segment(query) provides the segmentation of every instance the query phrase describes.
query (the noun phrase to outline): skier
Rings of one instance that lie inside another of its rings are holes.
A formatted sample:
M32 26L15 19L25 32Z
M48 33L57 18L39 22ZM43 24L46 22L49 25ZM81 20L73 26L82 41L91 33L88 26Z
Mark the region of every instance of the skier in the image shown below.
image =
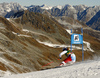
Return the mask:
M67 57L65 60L64 59L60 65L61 66L65 66L67 64L71 64L75 63L76 59L76 57L74 53L70 51L70 48L63 48L63 53L62 51L59 55L60 59L63 59L61 58L62 56L63 55L65 54Z

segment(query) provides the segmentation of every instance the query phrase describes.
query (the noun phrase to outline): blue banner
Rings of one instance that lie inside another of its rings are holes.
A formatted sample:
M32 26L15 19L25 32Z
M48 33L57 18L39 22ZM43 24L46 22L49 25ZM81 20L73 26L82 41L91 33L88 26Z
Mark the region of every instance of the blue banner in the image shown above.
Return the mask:
M72 34L71 37L71 44L83 44L83 35L79 34Z

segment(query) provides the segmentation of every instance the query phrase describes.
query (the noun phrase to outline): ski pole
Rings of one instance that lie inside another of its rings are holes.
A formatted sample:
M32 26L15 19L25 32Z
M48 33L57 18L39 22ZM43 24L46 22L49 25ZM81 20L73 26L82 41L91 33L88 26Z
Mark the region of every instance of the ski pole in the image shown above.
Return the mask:
M42 66L43 67L48 65L52 63L54 63L52 62L54 61L50 62Z
M43 67L48 65L52 63L54 63L52 62L54 61L50 62L42 66ZM60 60L59 58L58 60Z

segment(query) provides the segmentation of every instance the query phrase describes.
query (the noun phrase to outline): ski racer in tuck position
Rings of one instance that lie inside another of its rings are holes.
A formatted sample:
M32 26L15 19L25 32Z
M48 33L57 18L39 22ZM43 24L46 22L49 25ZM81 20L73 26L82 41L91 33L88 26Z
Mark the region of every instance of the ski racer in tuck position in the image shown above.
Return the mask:
M71 53L70 48L63 48L63 53L62 51L59 55L60 59L62 59L62 55L66 54L65 55L68 57L64 60L63 60L61 64L60 65L60 66L64 66L74 64L76 60L76 56L72 51Z

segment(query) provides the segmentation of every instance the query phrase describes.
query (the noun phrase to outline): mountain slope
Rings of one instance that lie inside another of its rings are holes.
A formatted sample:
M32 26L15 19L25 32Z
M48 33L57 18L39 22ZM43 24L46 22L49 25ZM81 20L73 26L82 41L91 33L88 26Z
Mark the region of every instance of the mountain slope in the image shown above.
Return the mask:
M69 35L60 25L60 24L54 21L50 18L49 18L46 16L39 13L35 13L27 11L25 11L21 18L16 19L16 22L19 23L20 23L21 20L21 24L24 26L22 27L33 31L40 32L38 33L42 32L47 35L49 35L53 37L57 40L58 38L58 41L62 41L60 42L65 43L65 41L68 41L64 39L66 38L70 39L69 36ZM61 34L58 34L59 33Z
M100 30L100 9L96 14L91 20L86 23L87 25L96 30Z
M7 71L9 71L11 73L22 73L34 71L44 69L48 67L46 67L42 68L43 65L53 60L56 63L54 64L51 65L47 68L50 68L54 66L56 64L56 65L60 63L61 62L57 60L58 58L59 52L61 52L61 48L51 48L42 44L38 42L37 43L37 39L41 41L48 41L54 43L59 43L57 44L65 43L64 41L64 39L59 39L59 34L64 36L60 36L66 39L65 41L69 41L69 37L68 40L67 39L67 37L63 37L68 33L55 22L51 19L43 15L39 14L31 13L35 16L34 17L36 20L33 24L33 25L31 24L28 26L22 23L24 22L25 21L26 23L25 19L21 20L18 20L20 17L17 19L15 20L23 22L21 23L23 24L18 23L14 22L15 19L12 19L7 20L6 18L2 17L0 17L0 48L1 46L0 51L1 56L0 59L0 68L2 72ZM36 22L41 22L39 18L43 18L44 16L45 20L44 21L42 20L44 22L44 26L41 28L40 26L38 30L38 28ZM46 28L45 24L47 25L48 20L53 24L52 27L55 23L56 27L57 28L52 28L51 25L49 29L45 30ZM56 37L53 38L53 35L49 36L51 32L55 36L56 34ZM46 32L44 34L40 33L39 32L40 31ZM23 28L27 28L28 31L24 31L26 30ZM22 25L23 25L22 29L20 26ZM25 18L24 16L23 14L23 18ZM28 13L27 10L26 13ZM33 17L31 18L32 20L33 18ZM63 29L64 32L62 32ZM34 31L39 31L37 32ZM61 28L62 30L60 30ZM35 30L32 30L33 29ZM53 30L54 29L56 30Z
M92 6L94 7L89 7L83 11L77 16L79 16L78 20L85 22L85 23L89 21L89 19L90 21L92 17L100 10L100 6Z
M5 28L11 31L18 33L23 33L11 23L5 18L0 16L0 22L5 25Z
M46 69L54 67L60 63L65 58L64 56L62 60L58 60L59 56L59 54L62 50L62 47L58 46L52 47L42 44L43 43L45 42L60 45L65 45L70 47L70 34L65 30L64 25L61 24L56 21L55 18L51 17L49 17L46 15L44 15L39 13L29 12L27 10L20 14L20 12L13 14L16 16L20 15L18 18L13 18L7 19L3 17L0 17L0 55L1 53L0 62L0 67L1 71L5 72L9 71L11 74L16 73L23 73L35 71L39 70ZM99 51L100 41L93 37L89 35L84 33L84 40L90 42L91 46L95 52L91 52L87 47L87 44L84 43L85 52L84 54L85 60L89 58L93 58L94 55L98 54L98 55L100 54ZM76 54L77 58L77 61L81 61L82 57L80 46L82 45L74 46L79 48L80 49L76 48L72 51ZM46 66L45 65L51 62L53 61L54 62L50 64ZM78 29L76 33L80 33L80 31ZM77 23L76 20L75 22Z
M41 66L50 61L54 59L55 61L57 57L56 54L59 54L56 52L59 52L59 49L56 49L45 46L39 43L33 38L31 37L33 36L28 35L23 31L20 32L16 30L17 28L18 27L16 27L11 24L9 24L10 22L4 18L2 17L0 17L3 20L0 20L1 24L0 22L0 53L1 55L0 60L1 58L0 63L0 69L3 71L9 71L13 73L20 73L33 71L42 69L41 68ZM6 26L9 26L7 29ZM15 27L16 29L12 29ZM44 61L40 61L40 59L42 60ZM5 23L3 22L6 21ZM6 23L8 24L5 24ZM45 40L45 37L44 38Z
M13 10L17 11L20 10L26 9L26 8L17 3L12 3L14 2L8 3L3 2L5 3L0 3L0 15L4 16L9 12Z

